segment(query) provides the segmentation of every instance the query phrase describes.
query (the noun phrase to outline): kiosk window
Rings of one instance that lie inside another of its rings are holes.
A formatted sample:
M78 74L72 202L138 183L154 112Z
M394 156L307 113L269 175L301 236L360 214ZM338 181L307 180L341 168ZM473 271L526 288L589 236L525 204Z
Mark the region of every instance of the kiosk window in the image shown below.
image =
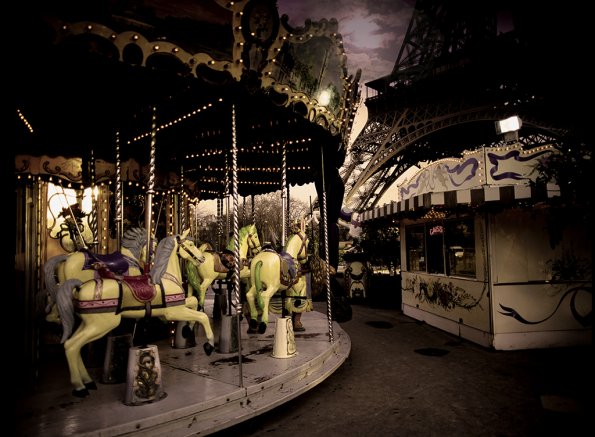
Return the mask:
M476 277L475 243L474 222L472 218L466 218L439 222L431 222L419 225L410 226L406 228L407 267L409 271L420 271L435 274L442 274L472 277Z
M425 240L424 235L425 229L424 225L410 226L406 230L407 260L407 266L409 271L426 271L425 252Z

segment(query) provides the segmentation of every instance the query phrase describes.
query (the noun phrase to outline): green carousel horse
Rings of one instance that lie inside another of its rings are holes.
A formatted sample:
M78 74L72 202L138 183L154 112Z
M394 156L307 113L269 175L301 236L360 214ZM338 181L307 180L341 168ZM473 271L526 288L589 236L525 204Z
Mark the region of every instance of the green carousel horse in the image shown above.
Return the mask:
M226 279L230 273L234 271L234 239L231 238L224 252L217 252L208 250L202 252L205 257L205 262L198 266L188 263L186 266L186 273L190 287L198 292L198 296L199 308L204 308L204 303L208 287L216 280ZM250 224L239 229L239 251L241 263L240 280L246 280L250 278L250 261L261 249L259 238L255 224ZM205 242L200 248L206 247Z
M125 231L122 240L121 250L107 255L94 254L86 250L77 251L70 254L59 254L46 261L44 271L47 303L45 307L47 321L59 322L55 302L55 298L59 288L67 279L78 279L84 282L98 277L98 271L93 268L94 264L99 262L106 266L114 273L120 275L137 276L142 274L146 260L147 233L144 228L134 227Z
M204 257L192 240L187 238L188 230L184 234L170 236L162 239L156 250L154 266L150 274L137 277L120 277L99 265L102 278L85 282L78 279L67 280L59 290L57 297L57 304L64 331L62 339L70 373L71 382L74 387L73 394L79 398L89 395L88 389L97 388L83 362L80 352L82 347L91 342L101 338L121 323L122 318L162 317L169 321L186 321L193 325L196 321L203 326L207 339L203 347L208 356L214 349L214 335L207 315L197 310L198 302L195 296L187 297L183 286L179 257L197 265L204 262ZM80 317L81 323L72 336L75 312Z
M250 311L250 316L248 333L264 333L267 327L269 312L269 305L272 297L279 291L286 291L288 298L284 306L292 313L296 309L291 307L291 298L300 297L306 298L307 292L306 277L302 274L300 267L307 262L308 256L307 252L308 238L305 232L300 229L295 229L293 235L288 239L283 252L279 253L271 249L266 249L258 253L252 260L250 267L250 288L246 295ZM260 324L258 320L259 308L262 313Z

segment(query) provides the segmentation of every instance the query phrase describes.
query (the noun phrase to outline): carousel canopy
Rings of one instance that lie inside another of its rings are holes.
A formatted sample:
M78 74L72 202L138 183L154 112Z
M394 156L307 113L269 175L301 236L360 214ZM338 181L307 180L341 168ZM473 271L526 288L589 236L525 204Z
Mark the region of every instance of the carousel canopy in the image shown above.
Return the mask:
M283 164L287 170L287 185L312 183L321 169L321 155L336 168L341 167L358 97L358 78L348 77L337 21L306 22L302 28L291 28L286 17L279 17L275 0L256 0L233 2L214 0L169 2L165 1L102 1L85 2L69 1L27 2L19 20L16 112L18 116L16 173L53 175L85 184L91 166L96 181L115 177L115 160L122 161L123 180L146 181L153 143L158 187L178 185L182 174L186 190L201 199L219 198L226 193L225 182L231 178L231 147L237 147L238 191L243 196L280 190Z

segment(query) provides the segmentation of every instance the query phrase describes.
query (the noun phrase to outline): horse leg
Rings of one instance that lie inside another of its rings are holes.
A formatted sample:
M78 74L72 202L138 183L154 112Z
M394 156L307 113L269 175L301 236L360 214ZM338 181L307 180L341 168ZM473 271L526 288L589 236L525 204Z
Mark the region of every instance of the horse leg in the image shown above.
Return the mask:
M80 315L82 320L80 325L75 334L68 339L64 344L65 352L70 372L72 385L74 386L73 395L79 397L84 397L88 395L88 389L96 387L83 362L80 352L83 346L102 337L120 324L121 316L110 313L102 314L84 314Z
M179 306L169 307L165 309L164 316L167 320L174 321L188 321L193 323L198 322L203 326L207 340L203 347L208 357L214 351L214 335L208 316L204 313L185 306L177 305Z
M206 297L206 295L208 288L212 283L214 279L208 278L204 278L201 283L200 285L198 301L198 307L202 311L204 311L204 304Z
M248 304L250 317L249 322L249 327L247 333L256 333L258 326L258 311L256 305L255 299L256 291L256 286L253 284L251 284L249 289L246 293L246 300Z
M275 285L270 285L267 289L262 291L259 296L259 305L262 311L261 321L258 328L258 332L261 334L265 333L268 323L269 305L271 297L276 293L279 288L279 284Z

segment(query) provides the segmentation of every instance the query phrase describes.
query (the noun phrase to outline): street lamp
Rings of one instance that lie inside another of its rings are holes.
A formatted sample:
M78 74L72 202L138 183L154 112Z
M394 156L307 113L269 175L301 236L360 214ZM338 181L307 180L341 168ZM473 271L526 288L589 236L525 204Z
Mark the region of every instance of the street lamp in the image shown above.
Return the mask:
M496 133L499 135L503 135L506 142L511 142L518 141L518 130L520 130L522 123L521 119L517 116L513 116L502 120L499 120L495 122Z

